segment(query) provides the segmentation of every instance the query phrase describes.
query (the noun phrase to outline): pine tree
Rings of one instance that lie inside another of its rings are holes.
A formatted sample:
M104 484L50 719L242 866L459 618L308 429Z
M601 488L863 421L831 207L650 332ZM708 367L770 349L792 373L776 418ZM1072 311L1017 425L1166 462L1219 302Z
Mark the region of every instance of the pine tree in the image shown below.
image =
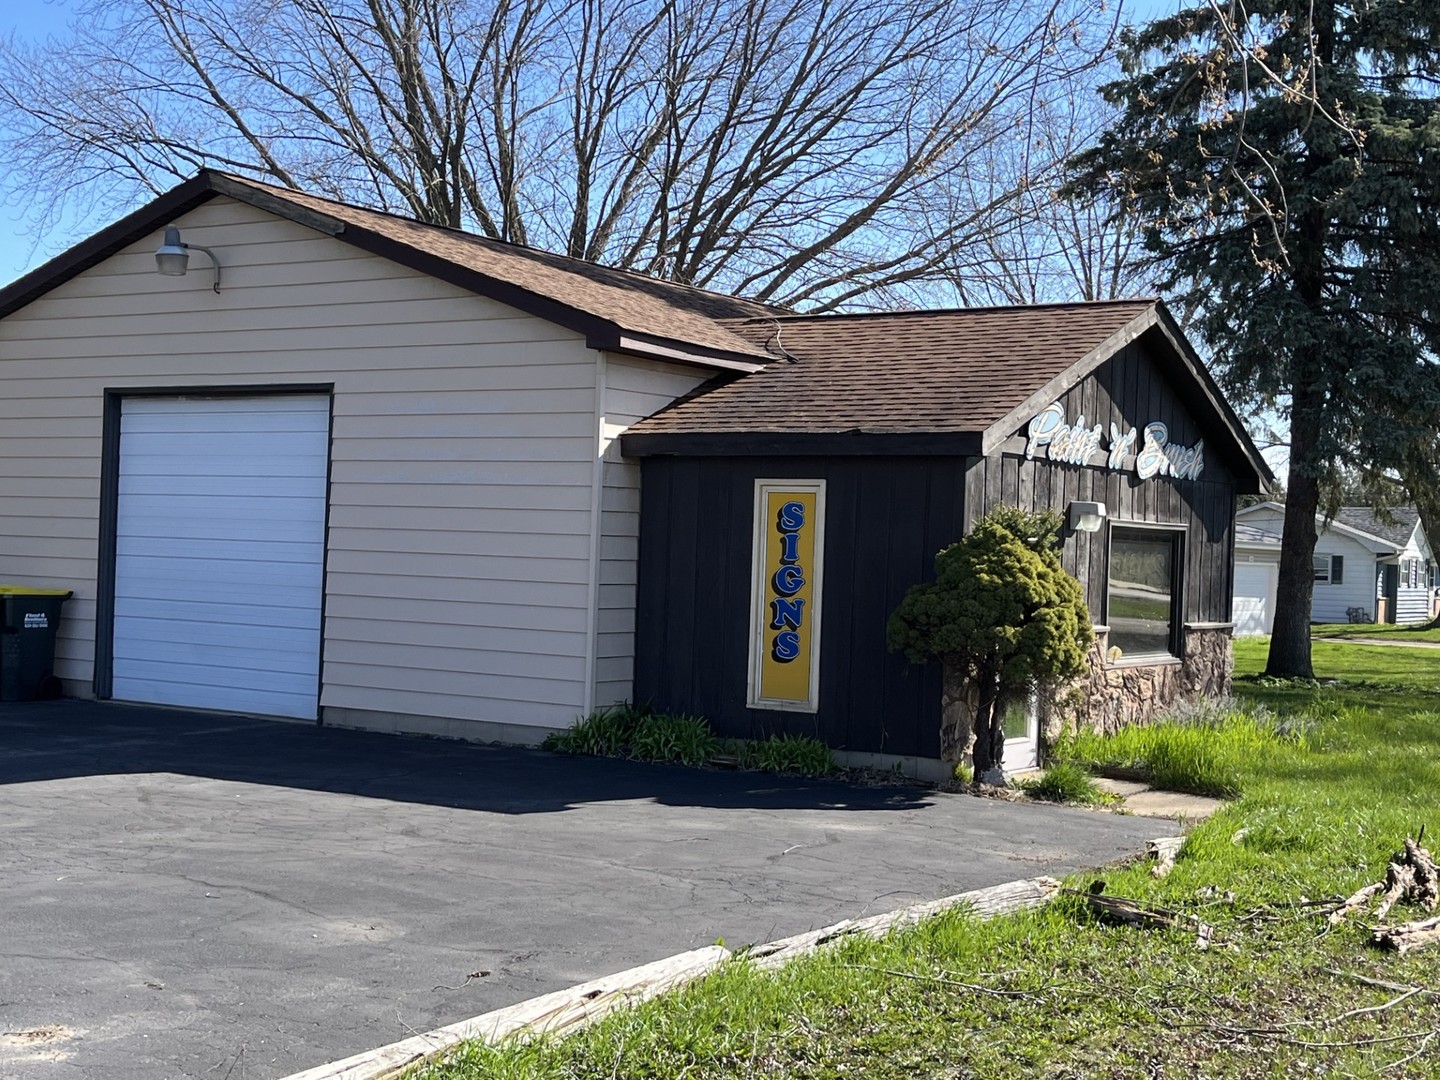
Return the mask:
M1082 674L1094 635L1081 584L1063 568L1060 557L1062 521L1054 511L1036 513L1001 505L982 518L970 533L935 556L935 580L912 586L889 620L886 634L891 651L902 651L916 664L939 660L973 686L975 698L973 766L977 779L1003 765L1005 715L1009 704L1026 700L1042 684L1071 680Z
M1226 389L1241 402L1280 409L1290 426L1289 477L1276 613L1267 673L1311 677L1309 622L1317 510L1322 510L1344 464L1375 481L1399 477L1422 504L1440 492L1440 363L1440 3L1435 0L1261 0L1245 5L1217 0L1127 32L1122 42L1125 77L1103 89L1120 116L1095 147L1074 159L1074 193L1109 193L1142 228L1145 246L1161 270L1161 286L1198 312L1193 326L1213 353Z

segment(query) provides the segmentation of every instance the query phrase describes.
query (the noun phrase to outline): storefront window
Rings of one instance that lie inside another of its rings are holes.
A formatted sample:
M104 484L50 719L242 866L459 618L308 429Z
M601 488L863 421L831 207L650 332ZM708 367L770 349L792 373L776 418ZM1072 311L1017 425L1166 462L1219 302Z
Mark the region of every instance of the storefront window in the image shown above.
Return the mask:
M1106 620L1110 628L1109 643L1111 660L1133 659L1138 657L1175 655L1178 643L1178 575L1181 534L1177 531L1150 529L1112 525L1107 592Z

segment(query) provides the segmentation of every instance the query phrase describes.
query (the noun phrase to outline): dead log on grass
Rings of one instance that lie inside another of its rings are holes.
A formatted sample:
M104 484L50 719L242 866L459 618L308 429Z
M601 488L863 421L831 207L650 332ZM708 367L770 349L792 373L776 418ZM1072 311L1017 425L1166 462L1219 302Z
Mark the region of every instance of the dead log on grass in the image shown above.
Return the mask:
M1128 898L1104 895L1105 882L1096 880L1087 891L1069 889L1063 890L1066 894L1082 898L1091 909L1104 919L1121 924L1146 928L1180 929L1195 932L1197 948L1207 949L1213 937L1213 927L1196 916L1178 912L1157 905L1147 904Z
M1393 926L1378 926L1372 929L1371 944L1401 954L1433 945L1440 941L1440 916Z
M1405 838L1402 851L1389 861L1384 880L1367 885L1354 893L1328 917L1332 926L1341 923L1350 913L1363 909L1377 896L1381 898L1371 918L1382 921L1396 903L1406 903L1433 912L1440 903L1440 871L1429 851L1420 845L1424 832L1423 828L1418 839ZM1383 929L1400 929L1376 927L1376 935Z

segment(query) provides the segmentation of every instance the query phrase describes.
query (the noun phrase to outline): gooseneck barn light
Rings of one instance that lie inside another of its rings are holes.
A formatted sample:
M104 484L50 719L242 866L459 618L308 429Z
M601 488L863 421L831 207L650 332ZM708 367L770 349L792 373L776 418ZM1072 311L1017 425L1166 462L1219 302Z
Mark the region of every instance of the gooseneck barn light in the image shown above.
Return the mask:
M210 258L214 270L213 289L218 295L220 290L221 276L221 266L216 256L212 250L203 246L182 242L178 227L171 226L166 228L163 243L155 252L158 273L164 276L183 276L187 273L190 250L200 250Z

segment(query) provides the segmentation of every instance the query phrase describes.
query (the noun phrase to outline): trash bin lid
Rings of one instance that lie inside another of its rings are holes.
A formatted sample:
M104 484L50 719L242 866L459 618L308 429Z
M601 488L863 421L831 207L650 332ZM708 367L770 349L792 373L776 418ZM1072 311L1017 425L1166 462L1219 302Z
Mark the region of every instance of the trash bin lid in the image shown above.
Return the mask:
M7 595L40 596L53 596L68 597L72 596L72 591L65 589L49 589L18 585L0 584L0 596Z

